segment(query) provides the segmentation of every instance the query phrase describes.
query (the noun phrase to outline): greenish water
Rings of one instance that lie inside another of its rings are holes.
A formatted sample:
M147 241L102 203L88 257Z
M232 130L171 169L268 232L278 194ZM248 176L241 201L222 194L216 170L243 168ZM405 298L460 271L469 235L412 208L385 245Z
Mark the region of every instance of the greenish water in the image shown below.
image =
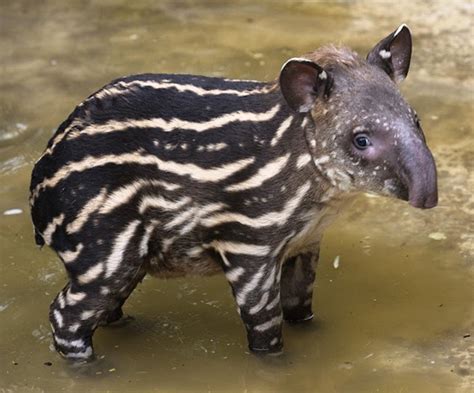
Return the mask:
M469 1L435 2L399 2L213 1L46 1L0 2L0 392L444 392L468 392L474 389L474 329L474 176L472 40L473 5ZM360 196L330 228L324 239L315 295L316 320L305 326L284 326L285 356L260 360L247 352L245 335L224 277L165 280L147 279L132 296L124 310L136 319L126 326L99 329L94 337L98 361L80 367L64 361L52 349L47 316L49 303L65 281L65 273L56 256L49 250L38 251L34 244L27 202L27 187L32 166L54 130L78 102L100 86L121 75L144 72L191 73L247 79L274 79L286 58L304 53L328 42L343 43L364 54L379 40L405 21L414 33L414 54L410 74L402 89L419 114L438 165L440 202L436 210L418 211L399 201ZM341 257L339 269L332 267L335 256ZM5 215L12 208L22 209L21 214Z

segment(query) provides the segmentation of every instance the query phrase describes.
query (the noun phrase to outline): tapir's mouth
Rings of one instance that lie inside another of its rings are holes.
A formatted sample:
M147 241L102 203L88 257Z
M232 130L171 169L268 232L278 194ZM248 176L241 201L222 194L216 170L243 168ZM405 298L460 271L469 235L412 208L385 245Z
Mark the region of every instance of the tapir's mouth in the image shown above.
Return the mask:
M436 190L433 192L424 192L424 190L419 191L415 186L410 188L410 184L407 180L405 183L404 179L395 179L393 178L385 180L383 194L390 195L399 199L409 202L410 205L416 208L428 209L437 206L437 194Z
M438 200L437 193L433 194L430 194L426 196L422 195L420 196L414 193L410 194L408 200L410 205L411 205L416 208L428 209L433 208L437 206Z
M438 200L436 176L436 171L433 177L430 176L423 178L423 181L414 181L408 176L402 173L400 186L398 189L398 198L409 202L410 205L416 208L427 209L437 206Z

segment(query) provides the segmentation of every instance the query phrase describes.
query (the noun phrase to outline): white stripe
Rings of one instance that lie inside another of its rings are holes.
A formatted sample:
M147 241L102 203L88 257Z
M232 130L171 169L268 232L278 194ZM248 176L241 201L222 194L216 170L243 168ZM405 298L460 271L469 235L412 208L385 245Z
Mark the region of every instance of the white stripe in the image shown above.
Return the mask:
M86 320L90 318L96 314L96 311L94 310L87 310L82 312L80 317L82 321L83 320Z
M159 170L176 174L182 176L188 175L193 179L200 182L217 182L223 180L246 167L254 162L256 158L247 158L236 161L217 167L206 169L193 164L183 164L171 161L164 161L153 155L143 155L136 153L127 153L120 155L106 155L99 157L93 157L89 156L80 161L72 162L64 166L51 177L44 180L37 185L32 195L32 200L38 196L40 191L48 187L53 187L73 173L82 172L92 168L113 164L117 165L128 164L156 165Z
M277 257L282 249L295 234L295 231L292 231L291 233L284 238L274 250L272 254L275 257Z
M264 271L266 267L265 265L262 265L256 273L252 276L250 281L245 284L236 294L236 301L239 306L243 306L246 302L248 296L257 286L264 274Z
M264 292L259 302L249 310L249 314L251 314L252 315L257 313L264 308L267 303L269 295L269 294L268 290L267 292Z
M268 311L272 309L276 306L280 304L280 294L278 293L274 299L264 308Z
M268 291L272 285L273 285L275 280L276 266L273 266L271 271L267 278L263 284L261 288L262 291Z
M105 133L123 131L131 128L148 130L151 128L158 128L165 132L169 132L177 130L187 130L199 132L208 131L212 129L220 128L234 122L263 122L271 120L277 113L281 106L277 104L266 112L260 112L262 113L238 111L224 114L224 115L202 122L193 122L177 118L173 118L168 121L158 117L149 119L128 119L121 121L111 120L103 124L92 124L79 131L74 131L68 134L68 139L71 140L84 135L104 134Z
M238 96L245 96L257 94L264 94L271 90L271 86L262 86L264 87L248 90L222 89L206 89L190 84L181 84L164 81L147 81L136 80L129 82L121 81L115 85L119 87L112 86L101 91L91 98L102 98L111 95L117 95L129 93L131 92L133 87L149 87L157 90L174 88L179 92L191 92L201 96L212 96L226 94Z
M99 194L94 197L87 202L78 214L76 219L67 225L66 232L70 234L78 232L87 221L92 213L98 210L100 206L102 206L104 200L107 192L106 188L102 188Z
M266 322L255 326L254 329L258 331L265 331L270 329L275 326L279 325L282 321L282 317L283 316L279 315Z
M64 297L63 292L60 292L57 297L60 308L62 309L64 308L66 304L65 305L65 301Z
M92 354L93 352L92 347L88 347L85 351L81 352L72 352L65 354L62 355L66 357L66 358L73 359L84 359L89 358Z
M103 263L97 263L97 264L88 269L86 272L81 275L80 274L77 278L80 284L86 284L91 282L98 278L103 271L104 269Z
M54 338L56 342L57 343L62 346L69 348L81 348L85 346L84 340L80 339L69 341L55 336Z
M141 201L139 208L139 212L142 214L149 208L158 208L167 211L174 211L179 209L192 201L190 197L183 197L175 202L167 199L161 196L155 197L157 196L145 196Z
M286 203L284 207L281 211L275 211L253 218L254 217L249 217L239 213L222 213L211 216L202 220L202 226L210 227L229 222L237 222L255 228L260 228L274 225L283 226L291 216L299 205L310 188L310 182L308 181L298 189L295 196L288 201Z
M232 282L236 282L245 272L245 270L241 267L236 267L232 269L227 271L225 274L228 281Z
M270 251L270 247L265 245L261 245L249 244L236 242L222 241L218 241L216 240L207 245L202 245L205 247L210 247L214 249L219 252L228 252L234 254L239 254L257 256L266 256Z
M239 191L255 188L260 186L266 181L279 174L284 167L287 163L290 156L290 154L286 154L285 156L281 156L265 165L259 169L255 175L244 181L228 186L225 190L230 192Z
M144 179L140 179L124 186L119 188L112 193L108 196L99 212L102 214L106 214L109 213L117 207L127 203L143 188L147 186L151 186L162 187L169 191L175 190L181 188L181 186L176 184L172 184L167 182L154 180Z
M71 263L75 261L84 247L82 243L79 243L76 247L74 251L68 250L70 251L58 252L58 253L62 260L65 264Z
M64 324L63 317L61 313L57 310L54 310L53 313L55 320L56 321L59 328L62 328Z
M82 292L71 293L69 289L66 297L67 304L70 306L74 305L81 301L86 297L86 293Z
M197 226L202 218L209 214L224 209L225 205L221 203L213 203L196 208L194 216L190 222L179 231L179 235L182 236L189 232Z
M296 163L296 167L299 169L303 167L311 161L311 157L310 155L306 153L299 156Z
M105 276L107 278L111 277L113 273L117 270L123 258L123 255L128 245L130 240L135 232L140 222L139 220L134 220L126 227L124 231L119 234L115 240L114 243L111 254L110 254L105 263L106 267L106 271Z
M272 147L276 145L281 138L283 136L284 132L288 130L292 122L293 118L293 116L289 116L286 120L282 122L277 131L275 135L271 141L271 145Z
M73 139L79 136L85 131L88 133L96 133L93 129L101 129L97 132L106 132L122 130L124 125L126 124L125 129L129 126L140 128L160 127L164 126L164 131L171 131L175 129L193 129L197 127L196 131L203 131L214 128L221 127L231 122L240 121L252 121L257 122L270 120L279 111L279 105L277 105L267 112L262 113L244 112L239 111L222 116L203 123L182 121L176 118L168 122L158 118L146 120L131 120L133 124L129 123L130 119L127 123L121 123L116 121L111 121L102 126L94 125L87 126L81 131L73 130L73 128L82 125L82 119L76 119L63 132L55 137L50 148L46 149L37 162L47 155L51 154L58 143L67 138ZM271 91L274 86L269 86L262 89L251 90L244 92L235 90L239 94L246 95L264 93ZM112 89L107 90L103 90L89 99L107 95L109 92L113 94L121 93L121 91L116 89ZM226 92L230 94L233 90L206 90L202 89L203 93L208 92L213 92L210 94L222 94ZM194 89L200 89L192 85L177 85L180 86L188 86ZM119 127L116 129L111 129L111 127ZM217 120L216 124L212 123Z
M200 256L201 253L202 255L203 249L201 246L197 246L190 248L185 254L191 258L195 258Z
M146 227L145 232L141 240L139 248L139 254L141 257L145 256L148 252L148 243L150 239L151 235L153 231L159 223L160 222L156 220L152 220L150 224Z
M54 233L57 227L63 223L65 216L62 212L61 214L53 219L47 226L42 235L43 238L46 244L49 245L51 244L52 236Z
M196 207L191 207L190 209L186 210L167 223L165 224L164 229L169 230L175 227L180 225L186 221L190 220L197 212L198 208Z

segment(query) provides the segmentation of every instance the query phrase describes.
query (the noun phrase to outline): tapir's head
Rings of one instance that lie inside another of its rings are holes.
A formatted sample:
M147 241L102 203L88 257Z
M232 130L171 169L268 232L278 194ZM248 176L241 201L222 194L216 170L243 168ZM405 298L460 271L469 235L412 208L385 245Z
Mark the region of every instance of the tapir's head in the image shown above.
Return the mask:
M407 26L403 25L394 32L382 40L372 49L364 60L350 50L331 47L322 48L301 58L290 59L284 65L279 78L281 92L289 106L294 110L308 116L309 120L306 124L307 139L317 168L334 186L347 191L360 190L390 195L409 201L411 205L421 208L431 208L437 205L437 178L434 160L428 147L417 115L400 93L397 84L405 79L409 68L412 46L411 34Z

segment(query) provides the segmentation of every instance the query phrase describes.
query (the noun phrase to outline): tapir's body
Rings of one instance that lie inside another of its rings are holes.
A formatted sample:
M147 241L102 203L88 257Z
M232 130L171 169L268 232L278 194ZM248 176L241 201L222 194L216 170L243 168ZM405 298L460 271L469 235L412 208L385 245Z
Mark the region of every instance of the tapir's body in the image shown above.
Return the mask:
M56 348L66 357L81 359L93 356L91 337L98 324L114 321L122 316L121 306L147 272L163 277L224 272L231 286L247 330L250 348L255 351L276 352L282 349L281 328L283 318L294 321L312 319L311 300L320 240L324 228L335 215L341 201L360 189L402 197L418 207L431 207L435 201L432 181L434 165L413 112L398 94L387 70L362 60L350 51L331 48L316 52L304 59L293 59L284 65L279 82L266 83L180 75L138 75L116 80L91 96L79 106L60 127L33 171L31 190L32 213L38 244L46 243L56 250L66 267L70 281L52 304L50 316ZM366 157L357 155L366 153L370 124L381 124L387 134L393 129L398 144L413 122L413 146L418 146L421 162L430 167L427 174L415 175L410 163L398 168L405 154L384 152L380 159L375 150ZM384 96L390 98L388 107L372 108L363 103L369 91L363 78L351 79L350 74L373 73L371 84L392 83ZM346 107L351 98L351 91L362 98L353 113ZM388 50L399 34L400 28L387 45L377 51ZM393 115L383 115L387 108Z

